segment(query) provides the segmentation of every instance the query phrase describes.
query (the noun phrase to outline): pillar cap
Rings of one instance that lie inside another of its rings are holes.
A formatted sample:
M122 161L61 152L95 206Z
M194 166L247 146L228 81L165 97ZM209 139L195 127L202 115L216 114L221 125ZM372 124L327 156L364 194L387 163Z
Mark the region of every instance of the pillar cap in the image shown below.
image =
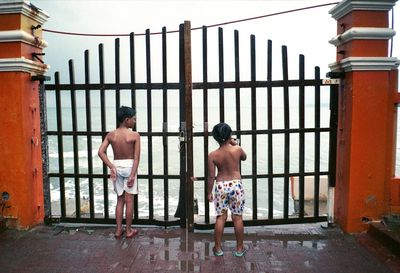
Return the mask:
M329 67L332 71L336 72L341 71L347 72L352 71L387 71L397 69L400 63L400 60L395 57L348 57L337 62L330 64Z
M30 60L22 57L23 58L6 58L0 59L0 72L26 72L31 74L32 75L41 75L45 74L49 67L49 65L40 63L40 62Z
M356 10L375 11L387 11L391 10L397 0L344 0L338 4L329 11L329 15L330 13L334 19L338 20L352 11Z
M48 19L49 15L41 9L35 6L28 1L26 0L1 0L0 5L0 15L3 14L22 14L32 19L40 24L44 24Z
M0 43L5 42L22 42L35 46L42 48L42 49L48 46L48 43L44 40L38 37L34 36L27 32L22 30L10 30L8 31L0 31Z
M332 45L338 46L343 44L349 41L358 39L375 40L373 39L380 40L388 40L393 37L396 33L394 29L389 28L367 27L352 27L343 33L338 35L330 40L329 43L334 44Z

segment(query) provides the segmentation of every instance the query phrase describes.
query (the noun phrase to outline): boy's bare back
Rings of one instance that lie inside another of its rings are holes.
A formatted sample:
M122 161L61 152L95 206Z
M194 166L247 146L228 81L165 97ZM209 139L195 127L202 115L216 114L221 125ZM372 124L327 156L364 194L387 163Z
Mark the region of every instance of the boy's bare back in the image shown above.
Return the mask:
M115 167L108 157L106 152L109 145L111 144L112 147L114 160L118 160L133 159L134 163L132 167L132 177L136 174L140 158L140 133L131 130L134 126L136 122L136 113L134 109L127 107L123 106L118 110L118 115L119 127L113 131L109 132L105 137L103 141L98 150L98 154L102 161L110 168L111 172L111 177L114 178L115 172Z
M240 146L236 145L232 145L232 143L228 142L209 154L209 167L213 168L209 170L211 176L216 166L218 170L218 173L215 179L217 181L225 181L237 179L241 179L240 168L240 161L246 159L246 154Z
M111 145L113 150L114 155L114 159L134 159L135 155L135 144L139 139L140 137L138 133L131 130L127 128L122 127L115 130L109 133L106 137Z

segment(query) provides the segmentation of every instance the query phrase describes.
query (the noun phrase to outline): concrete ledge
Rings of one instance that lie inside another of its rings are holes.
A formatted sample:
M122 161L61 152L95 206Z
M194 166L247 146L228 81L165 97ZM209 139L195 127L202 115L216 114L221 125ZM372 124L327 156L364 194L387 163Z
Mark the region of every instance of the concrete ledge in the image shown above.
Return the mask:
M400 256L400 231L387 229L389 228L380 222L371 222L369 225L368 232L373 238L377 240L388 249L392 251L396 255Z

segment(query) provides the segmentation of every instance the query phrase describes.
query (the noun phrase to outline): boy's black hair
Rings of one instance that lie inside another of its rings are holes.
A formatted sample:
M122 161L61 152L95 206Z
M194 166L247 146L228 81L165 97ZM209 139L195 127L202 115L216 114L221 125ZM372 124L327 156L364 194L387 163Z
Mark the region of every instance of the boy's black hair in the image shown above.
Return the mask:
M232 133L232 129L231 128L228 124L224 123L220 123L216 125L213 128L212 134L215 140L220 144L228 140Z
M117 113L117 117L118 125L122 123L125 119L126 118L131 118L136 115L136 110L133 108L125 106L122 106L118 109Z

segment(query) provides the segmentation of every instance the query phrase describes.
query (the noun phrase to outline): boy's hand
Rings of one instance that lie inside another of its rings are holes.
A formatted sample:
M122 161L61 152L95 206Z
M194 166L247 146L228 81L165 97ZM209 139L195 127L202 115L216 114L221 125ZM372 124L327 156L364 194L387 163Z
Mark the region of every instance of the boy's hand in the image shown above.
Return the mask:
M213 197L212 193L209 193L208 196L208 200L209 202L213 202Z
M135 179L135 177L133 177L129 176L127 183L128 188L129 187L132 187L134 183Z
M230 138L230 144L234 146L237 145L238 145L238 140L235 138Z
M112 167L110 170L110 178L114 183L116 180L117 176L117 172L115 167Z

